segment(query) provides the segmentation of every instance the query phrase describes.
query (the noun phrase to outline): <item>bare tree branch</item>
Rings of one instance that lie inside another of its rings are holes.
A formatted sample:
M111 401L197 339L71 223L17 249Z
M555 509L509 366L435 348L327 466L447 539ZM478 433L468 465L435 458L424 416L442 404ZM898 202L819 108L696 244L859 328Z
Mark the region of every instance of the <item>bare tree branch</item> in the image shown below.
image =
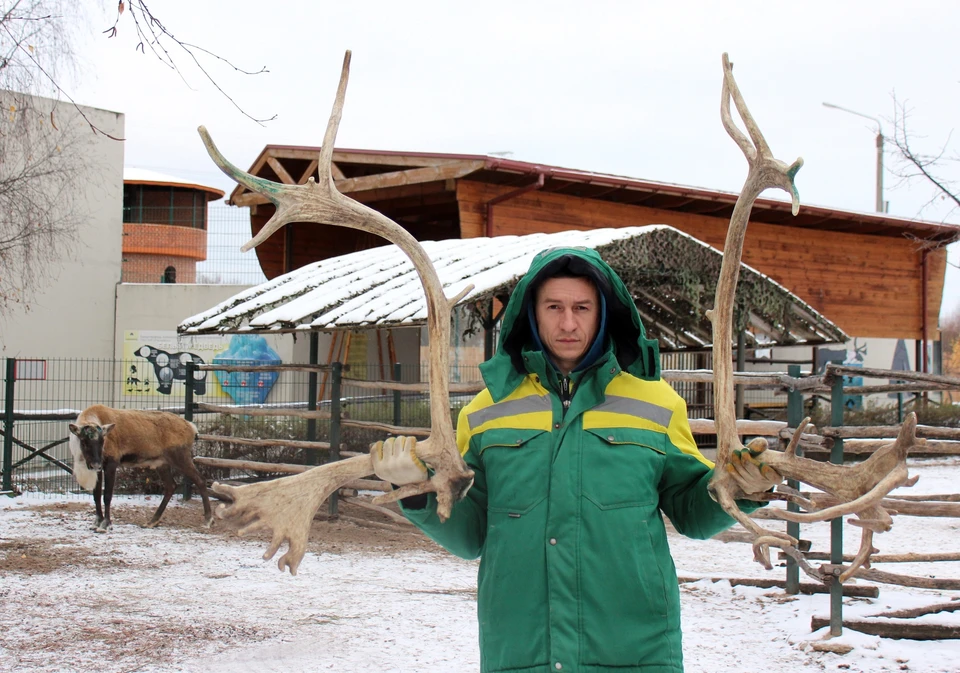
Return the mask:
M269 72L265 66L256 71L246 70L239 67L229 60L195 44L178 39L152 12L145 0L121 0L118 5L117 16L113 25L103 32L112 37L117 35L119 22L126 9L134 24L139 41L137 49L144 53L148 47L159 61L176 72L186 84L190 86L170 49L177 49L184 52L206 79L239 111L245 116L261 125L276 118L276 114L268 118L258 118L248 113L228 94L198 58L198 54L203 54L230 67L236 72L247 75L256 75Z
M75 198L88 175L98 170L92 165L88 146L96 136L79 133L83 126L68 118L77 114L75 108L67 108L58 123L57 102L24 94L0 92L0 106L4 111L0 121L0 274L0 317L6 314L15 306L29 306L35 293L58 273L62 260L71 257L78 243L76 231L87 216L84 205Z
M909 124L912 111L907 105L907 100L901 101L893 93L894 109L894 116L891 121L894 127L893 141L896 148L896 164L890 171L901 179L901 184L910 183L919 178L929 183L934 189L930 199L922 206L921 211L939 201L948 201L953 203L950 213L960 207L960 185L954 180L948 179L945 175L949 163L960 162L960 156L948 154L952 136L952 130L937 152L930 154L917 150L918 137L912 133Z

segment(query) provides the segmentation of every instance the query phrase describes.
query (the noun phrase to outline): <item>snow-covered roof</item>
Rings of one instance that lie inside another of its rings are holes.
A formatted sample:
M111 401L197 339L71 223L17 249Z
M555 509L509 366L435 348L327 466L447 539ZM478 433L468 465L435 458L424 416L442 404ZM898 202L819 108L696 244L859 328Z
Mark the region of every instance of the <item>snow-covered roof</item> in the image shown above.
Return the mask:
M436 269L447 296L454 296L471 284L475 287L457 304L475 310L493 296L505 301L537 252L553 247L580 246L595 249L623 278L635 299L648 331L668 350L708 346L712 338L704 311L711 306L722 255L719 251L676 229L662 224L637 227L421 242ZM397 246L386 245L316 262L244 291L210 309L182 321L177 330L185 334L324 331L421 325L426 322L426 304L420 281L411 262ZM827 343L847 340L841 329L767 276L743 264L737 302L750 307L749 315L740 320L756 343Z
M223 197L225 192L217 188L200 184L193 181L142 168L125 166L123 170L123 180L125 184L141 184L167 186L177 186L209 192L208 201Z

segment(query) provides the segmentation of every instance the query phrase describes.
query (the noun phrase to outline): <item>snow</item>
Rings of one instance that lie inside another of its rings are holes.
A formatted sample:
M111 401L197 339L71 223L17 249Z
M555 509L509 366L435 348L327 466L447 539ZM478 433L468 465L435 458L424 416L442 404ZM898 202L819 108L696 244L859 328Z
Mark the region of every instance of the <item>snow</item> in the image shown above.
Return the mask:
M376 544L320 550L313 540L296 578L279 572L273 562L260 559L266 543L170 524L149 531L131 523L133 509L145 521L156 499L127 497L114 500L114 529L104 536L92 533L89 497L28 494L0 500L0 595L0 672L37 673L100 671L239 673L294 671L441 673L479 669L475 602L476 562L459 560L426 543L407 551ZM815 651L810 644L825 638L825 630L810 632L811 616L830 616L827 594L788 596L782 590L732 586L727 581L702 580L681 585L686 670L696 672L788 671L798 673L830 671L939 673L960 671L960 642L881 639L848 630L830 642L854 647L846 655ZM671 544L679 575L709 578L756 577L784 578L783 568L766 571L753 561L748 545L692 540L673 535ZM883 554L911 551L960 551L956 519L897 516L893 530L874 539ZM879 599L846 598L843 617L850 619L960 599L960 593L880 585ZM960 458L911 460L911 472L921 478L910 494L955 492ZM2 559L17 544L33 541L49 552L86 558L41 572L9 569ZM881 571L960 579L960 562L876 565ZM829 525L805 526L800 533L820 552L828 549ZM920 618L918 622L960 626L960 612L945 612ZM199 502L172 502L168 511L199 520ZM846 552L857 548L859 530L847 526L844 537ZM38 649L44 638L57 645ZM381 533L363 529L371 541Z
M339 256L308 265L238 294L210 309L182 321L180 328L186 333L199 333L229 328L236 323L255 329L295 326L327 329L372 324L393 324L423 322L426 318L426 305L419 278L407 256L396 245L386 245ZM678 230L662 225L642 226L552 233L420 242L436 270L447 296L452 298L472 283L474 289L459 302L464 303L484 292L517 281L527 270L534 255L544 249L569 245L597 248L617 241L665 229L705 247L710 247Z

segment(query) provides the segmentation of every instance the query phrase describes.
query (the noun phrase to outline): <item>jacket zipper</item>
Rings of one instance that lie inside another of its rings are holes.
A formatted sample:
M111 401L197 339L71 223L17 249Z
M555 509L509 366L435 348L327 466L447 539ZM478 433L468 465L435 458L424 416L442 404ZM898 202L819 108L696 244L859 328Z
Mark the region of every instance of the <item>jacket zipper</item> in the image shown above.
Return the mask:
M568 376L564 376L561 381L560 397L564 412L566 412L569 408L571 403L570 386L570 380Z

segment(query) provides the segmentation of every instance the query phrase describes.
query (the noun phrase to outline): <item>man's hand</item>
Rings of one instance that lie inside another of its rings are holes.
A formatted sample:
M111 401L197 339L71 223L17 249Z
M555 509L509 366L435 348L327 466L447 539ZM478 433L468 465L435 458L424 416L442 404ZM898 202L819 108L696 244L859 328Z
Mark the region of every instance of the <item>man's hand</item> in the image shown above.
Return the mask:
M416 455L416 438L411 436L392 437L371 444L370 452L375 474L381 479L397 486L426 481L428 477L426 466Z
M733 451L727 469L745 494L750 495L768 491L783 481L783 477L774 469L760 460L767 447L766 440L752 440L743 450Z

